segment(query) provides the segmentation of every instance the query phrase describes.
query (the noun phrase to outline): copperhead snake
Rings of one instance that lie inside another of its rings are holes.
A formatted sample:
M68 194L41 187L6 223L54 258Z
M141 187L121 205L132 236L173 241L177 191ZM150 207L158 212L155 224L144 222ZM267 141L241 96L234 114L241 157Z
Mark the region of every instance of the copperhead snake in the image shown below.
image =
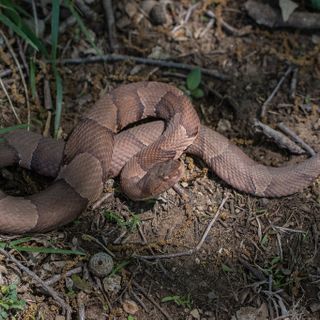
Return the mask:
M310 185L320 174L320 154L294 165L274 168L261 165L252 160L226 138L214 131L202 125L190 101L179 89L167 84L155 82L140 82L120 86L101 98L96 103L82 118L71 134L66 143L43 137L38 134L20 130L6 134L0 145L0 168L16 163L25 168L34 170L43 175L57 177L52 185L39 193L24 197L11 197L0 191L0 233L19 234L29 232L45 232L66 224L74 219L91 203L97 200L102 194L105 181L110 177L116 176L121 172L120 178L122 189L131 199L136 200L154 197L174 185L184 173L184 167L179 158L183 152L202 158L211 170L230 185L238 190L258 196L269 197L278 197L293 194ZM147 123L119 132L130 124L149 117L165 120Z

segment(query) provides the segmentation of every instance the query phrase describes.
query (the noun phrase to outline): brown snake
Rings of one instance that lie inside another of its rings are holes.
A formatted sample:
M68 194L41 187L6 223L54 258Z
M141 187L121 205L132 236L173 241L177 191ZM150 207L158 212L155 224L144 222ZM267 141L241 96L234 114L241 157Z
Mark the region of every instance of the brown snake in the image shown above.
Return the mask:
M179 89L166 84L154 82L140 82L121 86L101 98L83 117L70 136L65 146L63 142L43 137L35 133L18 130L4 136L4 141L0 142L0 168L17 163L21 166L47 176L57 177L53 184L39 193L24 197L15 197L9 196L0 191L0 232L13 234L48 231L72 221L91 203L97 200L101 194L106 180L121 173L121 184L123 190L133 201L153 197L173 186L180 179L185 169L179 159L183 151L202 158L213 172L236 189L258 196L271 197L278 197L292 194L310 185L320 174L320 158L319 154L298 164L277 168L260 165L248 157L227 139L211 129L200 125L200 121L189 99ZM119 132L130 124L149 117L165 120L144 124Z

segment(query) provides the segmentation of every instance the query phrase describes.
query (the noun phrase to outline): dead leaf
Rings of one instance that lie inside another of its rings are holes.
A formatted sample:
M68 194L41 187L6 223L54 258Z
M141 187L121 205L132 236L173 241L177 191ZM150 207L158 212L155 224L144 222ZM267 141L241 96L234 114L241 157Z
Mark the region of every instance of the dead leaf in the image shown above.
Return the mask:
M289 18L290 16L298 6L299 5L290 0L279 0L279 5L281 10L283 21L285 21L286 22Z

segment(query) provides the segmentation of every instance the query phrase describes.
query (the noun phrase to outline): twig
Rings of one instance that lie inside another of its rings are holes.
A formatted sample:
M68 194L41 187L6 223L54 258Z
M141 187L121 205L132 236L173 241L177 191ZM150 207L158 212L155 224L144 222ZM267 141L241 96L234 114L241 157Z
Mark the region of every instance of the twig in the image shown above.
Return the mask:
M242 30L238 30L233 27L226 22L220 17L219 19L219 23L220 21L222 27L230 33L236 36L243 36L247 34L251 31L251 27L246 27ZM210 10L206 10L205 14L212 19L217 20L215 13Z
M107 192L109 193L104 193L96 202L92 204L92 210L94 210L98 208L103 202L110 198L113 194L112 192Z
M278 124L277 123L277 127L283 132L287 135L291 137L291 139L297 143L298 144L312 156L315 156L315 151L305 142L296 134L289 128L283 123L282 122Z
M101 278L95 277L95 281L96 281L98 287L102 293L102 294L104 298L107 303L107 304L110 314L112 314L112 312L113 308L109 298L108 293L105 289L100 279Z
M47 5L47 1L45 0L40 0L39 3L39 4L41 7L43 15L46 17L49 15L49 19L50 17L50 13L46 6Z
M272 228L280 231L284 233L290 233L288 232L296 233L307 234L307 231L298 229L293 229L285 227L278 226L271 224L271 226Z
M52 117L52 113L51 111L47 111L47 117L44 128L43 132L43 136L46 137L50 137L50 129Z
M199 2L197 3L193 4L195 5L190 6L184 19L183 24L186 24L189 20L193 12L200 4Z
M179 185L181 184L177 183L172 187L175 192L185 201L187 202L191 199L190 198L188 194L184 188Z
M266 26L272 28L285 27L289 27L297 29L304 29L308 30L313 29L320 29L320 14L318 13L295 11L291 13L289 18L285 22L283 19L280 10L275 9L269 5L262 2L252 0L248 0L244 5L250 17L255 20L258 24Z
M169 314L152 298L148 292L135 281L133 280L132 282L135 287L157 308L168 320L173 320Z
M214 24L214 21L216 21L212 18L211 18L204 29L202 31L199 35L199 37L198 35L199 39L203 38L212 28Z
M83 240L89 241L93 241L103 248L112 258L115 258L115 254L108 249L104 244L94 237L88 234L83 234L82 237Z
M110 48L112 52L116 51L118 48L118 44L116 39L115 20L113 12L112 4L112 0L103 0L103 5L106 17L107 23L108 35Z
M314 258L317 256L318 252L318 247L319 233L316 224L313 224L312 231L314 238L314 246L313 255L306 261L306 265L312 262L313 262Z
M145 312L149 313L149 311L145 304L143 302L134 291L132 288L131 293L136 301L140 304L145 311Z
M9 94L8 93L6 88L0 76L0 84L8 100L10 106L14 115L15 116L18 123L21 124L21 121L16 111Z
M12 70L11 69L8 69L4 70L4 71L0 73L0 78L2 78L8 76L12 74Z
M216 213L211 220L206 229L202 237L196 247L193 248L185 251L169 254L156 255L148 256L134 255L135 258L144 259L144 260L163 259L174 258L184 256L188 256L193 254L199 251L208 235L209 232L221 213L221 211L229 197L229 194L227 194L222 201Z
M50 83L48 79L44 79L44 86L43 90L44 98L44 106L46 110L53 110L52 95L51 97Z
M78 319L80 320L84 320L86 319L85 314L85 309L84 300L83 302L85 294L82 292L80 292L77 296L77 302L79 307L78 312Z
M144 244L148 244L148 242L142 229L140 224L138 224L138 231L142 239ZM157 262L165 275L168 275L168 273L164 266L163 265L161 261L157 261ZM151 254L154 255L155 255L154 250L152 248L148 248Z
M81 273L82 271L82 267L77 267L68 271L63 275L59 274L57 274L46 280L45 281L46 285L51 285L57 282L63 277L69 277L73 275L74 274Z
M198 67L196 66L183 63L172 62L174 61L159 60L148 58L116 54L105 54L107 55L89 57L85 58L64 59L59 61L58 63L63 64L77 64L92 63L105 62L114 61L112 62L121 61L132 61L140 64L153 65L169 68L174 68L188 70L192 70ZM221 80L229 80L231 76L224 74L212 69L200 68L201 72L206 75L212 76Z
M267 279L263 273L263 272L253 266L244 259L241 257L238 258L238 259L241 264L258 280L262 282L262 284L266 283L267 281Z
M71 307L64 301L54 289L46 284L41 278L28 268L25 266L12 255L4 249L0 248L0 253L17 265L19 268L21 270L27 274L35 281L45 290L46 290L48 294L50 294L53 298L63 309L66 313L66 317L67 319L71 319L71 315L72 311Z
M280 80L275 88L272 92L271 94L268 98L264 103L262 106L261 111L261 118L264 118L266 115L267 109L271 101L280 88L282 84L286 78L292 71L292 66L289 66L287 70Z
M258 128L259 128L259 130L263 132L263 134L274 141L277 145L290 151L291 153L296 154L304 154L305 152L301 147L287 137L287 136L280 132L259 121L256 119L254 122L254 126Z
M18 37L17 41L19 50L19 54L23 64L22 63L21 68L22 70L22 66L23 66L25 70L28 77L30 76L29 68L27 63L26 58L23 47L22 42Z
M87 17L93 20L97 19L97 13L93 10L82 0L75 0L76 5L77 5L83 14Z
M182 27L186 25L186 24L190 18L193 12L200 4L199 2L197 3L193 4L195 5L190 6L186 14L184 19L181 24L177 25L171 32L174 33L181 29Z
M281 236L278 232L276 233L278 245L279 251L279 255L281 262L283 259L283 252L281 238Z
M0 30L1 35L5 41L7 47L14 60L19 72L22 82L24 88L26 101L27 109L27 119L28 129L29 129L31 118L31 113L29 100L28 91L24 75L22 71L22 68L16 56L14 51L11 46L7 38L4 33Z
M299 70L297 66L296 69L295 67L292 73L292 77L290 85L290 98L293 100L295 98L296 94L297 81L298 73Z

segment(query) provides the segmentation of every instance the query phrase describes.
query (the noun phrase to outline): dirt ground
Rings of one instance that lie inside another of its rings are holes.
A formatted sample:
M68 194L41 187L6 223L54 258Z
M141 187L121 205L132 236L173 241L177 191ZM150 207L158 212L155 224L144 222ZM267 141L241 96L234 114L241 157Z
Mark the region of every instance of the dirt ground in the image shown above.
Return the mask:
M43 280L47 280L58 274L60 278L51 285L72 309L74 319L199 319L203 320L238 319L320 319L320 257L318 248L320 227L320 179L303 191L294 195L277 199L259 198L237 192L207 170L201 160L183 156L187 174L181 183L182 195L170 189L158 199L144 203L134 203L122 195L118 180L111 181L107 189L113 193L95 209L89 209L78 219L69 225L48 234L32 235L23 245L83 250L85 256L11 251L13 255ZM164 12L166 19L165 24L155 25L154 18L142 11L142 1L114 1L116 28L114 49L116 53L155 59L166 59L214 70L229 77L228 81L202 73L203 98L196 99L191 97L203 123L229 138L251 157L262 164L275 166L302 161L307 155L292 155L254 127L254 123L263 105L290 66L295 70L288 75L270 103L263 122L274 129L281 121L316 151L320 152L320 35L317 31L308 32L295 29L270 29L257 25L247 14L242 0L169 1ZM75 65L66 64L59 67L63 81L63 95L62 137L66 137L84 112L91 108L100 95L121 84L144 80L164 81L181 88L185 86L188 71L175 68L153 66L125 61ZM57 301L14 263L1 256L0 275L1 285L16 281L19 296L27 302L24 310L15 316L19 319L52 319L61 320L66 318ZM21 79L7 47L0 44L0 58L4 62L0 72L11 68L14 73L3 78L20 118L25 122L27 117L26 104ZM76 24L67 28L59 37L59 59L85 57L96 54ZM49 66L41 61L36 80L39 99L31 99L31 120L38 132L43 132L50 112L44 105L43 93L44 79L54 82ZM14 194L34 192L39 186L37 177L19 168L3 169L0 182L3 189ZM97 17L83 16L86 27L93 32L97 46L105 53L110 52L104 12L100 1L87 1ZM106 250L113 253L115 267L111 276L95 277L88 267L90 256ZM196 247L208 225L227 195L228 199L199 251L188 256L151 259L153 255L183 252ZM17 123L4 93L0 91L1 113L0 125L7 128ZM5 30L13 48L17 48L17 37ZM292 89L292 78L297 79L296 90ZM67 19L69 12L65 11L60 19ZM2 237L12 241L16 238Z

